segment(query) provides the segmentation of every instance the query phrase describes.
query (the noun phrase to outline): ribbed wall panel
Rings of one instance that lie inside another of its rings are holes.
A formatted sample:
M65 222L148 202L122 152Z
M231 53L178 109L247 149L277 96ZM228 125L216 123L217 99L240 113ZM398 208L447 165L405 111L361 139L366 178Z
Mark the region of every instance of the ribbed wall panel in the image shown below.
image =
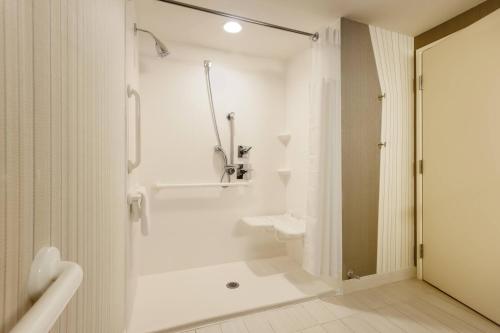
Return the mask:
M413 78L414 74L413 51L413 38L401 34L370 26L370 32L382 91L386 96L382 101L382 121L381 142L386 142L386 147L381 150L378 241L377 273L393 272L414 266L413 259L414 237L413 216L414 212L413 189L413 135L414 131L413 116Z
M26 289L26 281L33 256L42 246L53 245L59 248L64 259L78 262L84 270L84 280L77 294L54 327L53 332L123 332L125 321L125 239L126 217L125 186L126 173L125 154L125 0L0 0L0 332L8 332L30 306Z

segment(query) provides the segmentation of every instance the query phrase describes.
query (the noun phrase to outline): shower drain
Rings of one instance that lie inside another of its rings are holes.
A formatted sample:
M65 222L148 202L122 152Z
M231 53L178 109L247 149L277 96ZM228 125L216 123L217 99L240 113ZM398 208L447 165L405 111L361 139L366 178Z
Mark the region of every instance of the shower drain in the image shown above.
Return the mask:
M227 288L230 289L235 289L239 287L241 285L237 282L233 281L229 282L226 285Z

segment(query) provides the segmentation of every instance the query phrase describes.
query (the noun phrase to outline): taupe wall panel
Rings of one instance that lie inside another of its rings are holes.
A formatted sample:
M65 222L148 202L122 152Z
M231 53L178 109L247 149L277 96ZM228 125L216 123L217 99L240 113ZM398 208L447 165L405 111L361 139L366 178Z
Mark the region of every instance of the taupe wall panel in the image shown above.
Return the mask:
M380 94L380 88L369 29L367 25L348 20L343 18L341 22L342 44L341 64L342 78L342 168L343 214L342 218L343 238L343 275L345 280L348 269L353 269L357 275L364 276L376 273L377 259L377 230L379 195L379 182L380 152L378 146L380 141L381 123L381 104L376 97Z
M0 0L0 115L0 332L7 332L31 305L27 297L26 282L33 255L43 246L51 245L59 247L64 259L78 262L84 270L84 280L77 294L54 327L54 332L99 332L122 333L125 327L125 238L126 218L125 185L126 174L125 139L125 32L125 0Z

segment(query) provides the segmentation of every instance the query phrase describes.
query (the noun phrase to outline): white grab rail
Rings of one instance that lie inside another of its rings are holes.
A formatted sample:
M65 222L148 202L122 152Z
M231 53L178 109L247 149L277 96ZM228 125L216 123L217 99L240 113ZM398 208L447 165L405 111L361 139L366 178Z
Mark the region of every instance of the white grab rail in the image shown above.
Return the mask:
M170 184L158 183L154 186L158 190L162 189L175 188L185 188L208 187L220 187L224 188L229 187L247 187L251 185L251 181L246 181L248 182L235 182L227 183L229 182L224 183L220 182L216 183L204 183L174 184Z
M32 263L29 276L28 285L28 292L31 299L35 302L28 312L23 316L10 333L48 333L82 282L83 274L81 267L77 263L61 261L59 250L54 247L45 247L40 249Z
M127 90L127 95L129 98L133 96L135 99L135 161L133 162L129 160L128 163L128 173L131 173L133 169L137 168L140 165L142 157L141 146L141 102L139 93L128 85Z

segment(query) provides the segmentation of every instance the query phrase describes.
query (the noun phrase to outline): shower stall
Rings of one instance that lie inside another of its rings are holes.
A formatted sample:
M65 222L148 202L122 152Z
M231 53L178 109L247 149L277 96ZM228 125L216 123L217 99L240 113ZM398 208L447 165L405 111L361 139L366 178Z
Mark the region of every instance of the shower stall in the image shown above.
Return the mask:
M385 250L385 240L379 234L379 166L386 149L393 149L388 141L383 147L382 91L379 85L369 26L346 20L329 21L324 28L309 32L175 1L135 2L135 15L130 15L129 82L140 95L140 106L129 98L129 157L141 151L141 164L128 175L132 227L129 272L129 332L175 331L230 315L297 301L329 293L342 293L346 281L389 271L379 270L381 248ZM374 121L359 123L360 110L370 114ZM357 56L354 40L366 40L365 47ZM138 131L134 111L140 107L142 131ZM229 21L240 28L224 32L223 26ZM413 264L405 261L393 271L408 269ZM363 91L358 84L368 79L373 84ZM401 247L412 246L409 234L405 234L407 241ZM147 202L147 213L141 212L141 206ZM341 39L346 39L346 47L341 49ZM370 75L358 75L357 68ZM340 63L341 56L351 60ZM360 99L353 98L360 91Z

